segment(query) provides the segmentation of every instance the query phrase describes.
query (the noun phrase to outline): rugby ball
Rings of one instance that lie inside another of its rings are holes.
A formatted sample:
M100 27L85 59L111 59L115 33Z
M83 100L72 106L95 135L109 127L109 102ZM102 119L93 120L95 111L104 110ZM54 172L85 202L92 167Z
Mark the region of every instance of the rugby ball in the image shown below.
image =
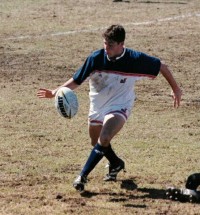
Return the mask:
M57 111L61 116L65 118L69 118L69 119L73 117L77 114L79 105L77 97L73 90L70 89L66 87L60 87L56 93L55 98L55 106L57 110Z

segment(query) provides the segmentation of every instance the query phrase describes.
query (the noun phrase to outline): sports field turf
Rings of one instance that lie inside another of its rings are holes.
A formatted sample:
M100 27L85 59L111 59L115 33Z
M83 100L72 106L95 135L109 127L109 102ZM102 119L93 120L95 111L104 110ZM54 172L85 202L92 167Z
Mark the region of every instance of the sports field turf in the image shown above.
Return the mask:
M113 214L117 215L126 214L166 214L175 215L200 214L200 204L182 203L165 199L164 193L167 186L183 187L187 176L192 173L200 171L200 78L200 0L135 0L116 2L109 0L66 0L14 0L1 0L0 7L0 118L0 215L36 215L87 214L98 215ZM126 162L126 174L120 173L117 182L106 183L102 180L108 169L104 168L107 162L104 158L91 174L84 195L77 193L72 186L73 181L79 172L91 149L87 128L88 100L88 82L84 83L76 92L79 100L80 108L78 114L71 120L64 119L56 111L53 100L42 100L37 98L36 94L40 87L55 88L67 80L81 66L85 59L92 51L103 47L101 35L102 31L111 24L122 24L127 31L126 46L159 57L169 65L175 77L183 89L182 106L178 109L173 109L172 100L170 96L170 88L160 74L155 80L142 80L136 85L137 100L131 116L124 128L112 142L114 149Z

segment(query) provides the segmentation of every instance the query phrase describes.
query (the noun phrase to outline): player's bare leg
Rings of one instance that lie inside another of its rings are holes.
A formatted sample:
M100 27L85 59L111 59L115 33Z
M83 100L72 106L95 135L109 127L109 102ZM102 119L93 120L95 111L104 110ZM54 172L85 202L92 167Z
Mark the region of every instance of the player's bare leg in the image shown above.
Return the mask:
M89 125L89 135L91 139L91 145L94 146L95 146L98 141L102 128L102 125Z
M125 123L125 122L124 118L120 115L114 114L109 114L108 116L107 114L104 120L102 129L100 134L99 141L102 146L107 147L110 145L110 142L115 135L121 130Z
M125 164L124 161L117 156L111 147L110 142L113 137L121 130L125 123L125 122L124 118L120 115L114 114L110 114L106 116L104 121L102 130L100 136L99 141L102 145L107 146L108 150L108 151L105 155L105 156L109 161L109 166L108 164L109 170L109 171L104 178L104 181L115 181L118 173L123 169L125 168Z
M95 167L101 159L102 159L104 155L110 162L109 172L106 177L107 177L106 181L111 180L115 180L117 175L124 167L125 166L123 161L116 156L110 145L110 142L113 137L120 131L123 126L125 122L124 118L123 117L119 115L110 114L105 117L105 118L102 129L101 128L100 136L98 141L92 150L80 174L75 180L73 184L73 185L75 189L80 191L84 191L84 186L87 181L87 177L89 174ZM98 133L97 131L96 136Z

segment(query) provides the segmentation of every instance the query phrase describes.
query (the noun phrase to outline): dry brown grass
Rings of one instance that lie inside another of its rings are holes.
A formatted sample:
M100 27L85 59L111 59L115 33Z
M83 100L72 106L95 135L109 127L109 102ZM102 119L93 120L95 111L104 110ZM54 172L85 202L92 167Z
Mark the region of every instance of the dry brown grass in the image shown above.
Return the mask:
M200 115L199 111L200 105L199 91L200 87L199 71L200 51L199 35L200 29L200 6L198 0L158 0L154 1L132 0L128 2L115 3L106 0L58 1L53 0L27 1L19 0L15 1L3 0L1 4L0 15L0 39L0 87L1 91L0 102L0 188L0 214L31 214L132 214L199 214L200 209L199 204L172 202L164 198L164 191L167 185L184 186L184 180L191 173L199 171ZM76 91L79 98L80 108L78 115L71 120L65 120L57 114L52 100L39 100L35 94L40 87L52 88L66 81L82 63L90 52L102 46L101 30L113 23L119 23L125 26L127 33L127 46L159 57L166 61L173 70L175 77L181 85L184 93L181 109L173 110L170 96L170 88L160 75L156 80L146 80L139 82L136 88L137 100L133 113L123 130L113 141L113 145L117 152L127 162L127 174L119 174L119 180L115 183L105 183L101 180L106 172L104 168L107 161L103 160L91 174L86 193L82 196L73 190L72 183L82 166L91 148L87 132L88 92L87 82ZM169 17L178 17L173 20L165 20Z

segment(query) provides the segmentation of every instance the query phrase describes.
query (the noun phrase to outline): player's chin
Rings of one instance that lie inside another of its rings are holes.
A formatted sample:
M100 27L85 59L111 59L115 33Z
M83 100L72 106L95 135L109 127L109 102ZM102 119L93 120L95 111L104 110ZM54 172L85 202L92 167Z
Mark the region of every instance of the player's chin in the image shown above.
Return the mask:
M110 53L107 53L108 57L110 58L114 57L114 54Z
M112 53L106 51L107 56L110 58L114 57L113 56Z

